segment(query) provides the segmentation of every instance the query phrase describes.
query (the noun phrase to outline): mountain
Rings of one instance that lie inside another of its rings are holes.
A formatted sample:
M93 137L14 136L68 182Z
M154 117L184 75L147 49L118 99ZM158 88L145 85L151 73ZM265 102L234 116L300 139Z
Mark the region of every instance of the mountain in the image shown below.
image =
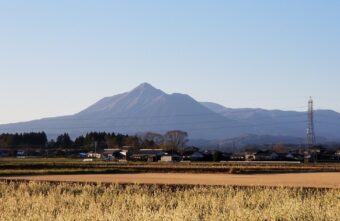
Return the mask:
M133 134L140 132L150 131L163 133L170 130L180 129L188 132L191 138L199 138L212 139L229 136L235 136L241 132L234 129L223 128L229 125L240 125L237 121L227 119L202 105L189 96L184 94L167 94L160 90L155 88L149 84L144 83L131 91L113 96L104 98L86 109L76 114L69 116L50 118L15 124L0 125L0 132L46 131L51 137L61 133L67 132L74 136L86 133L92 131L103 131Z
M249 126L247 133L261 135L288 136L304 138L305 136L307 124L307 112L288 111L276 110L268 110L256 108L244 108L236 109L228 108L218 104L210 102L201 102L202 105L219 114L229 119L233 119L240 123L244 123ZM339 140L340 134L340 113L329 110L316 110L314 114L315 124L315 129L318 140L323 140L326 138L333 140ZM251 127L256 130L251 131Z
M228 139L240 138L242 143L279 141L286 142L295 141L299 144L305 138L307 113L303 112L274 110L254 109L250 108L236 109L227 108L216 103L198 102L188 95L176 93L168 94L147 83L143 83L134 89L128 92L104 98L82 111L73 115L43 119L26 122L0 125L0 133L45 131L50 138L66 132L73 137L93 131L101 131L132 134L142 133L149 131L163 133L170 130L180 130L187 131L191 140L198 140L208 145L210 141L228 144ZM317 110L315 113L317 140L340 140L340 113L328 110Z

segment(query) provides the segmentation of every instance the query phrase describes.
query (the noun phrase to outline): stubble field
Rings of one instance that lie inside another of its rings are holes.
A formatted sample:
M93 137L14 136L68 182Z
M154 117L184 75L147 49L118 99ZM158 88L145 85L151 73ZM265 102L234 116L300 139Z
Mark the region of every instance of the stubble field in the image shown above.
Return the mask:
M262 220L339 220L340 210L340 189L336 188L332 189L275 188L263 187L241 187L199 186L191 187L185 186L129 185L98 185L63 183L58 184L30 182L0 182L0 220L122 220L149 220L179 220Z
M14 176L0 177L0 179L13 180L38 181L69 182L99 183L138 184L151 184L192 185L223 185L246 186L259 186L278 187L282 186L289 187L303 187L326 188L340 188L340 173L308 173L274 174L261 174L241 175L217 173L212 174L206 173L131 173L129 174L91 174L57 175L38 175Z

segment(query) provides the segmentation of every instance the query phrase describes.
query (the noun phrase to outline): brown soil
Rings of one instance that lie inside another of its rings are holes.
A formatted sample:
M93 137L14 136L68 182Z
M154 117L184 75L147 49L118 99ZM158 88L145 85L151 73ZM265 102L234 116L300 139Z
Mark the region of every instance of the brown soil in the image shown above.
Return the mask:
M227 185L250 186L278 186L301 187L315 187L336 188L340 188L340 173L306 173L284 174L247 175L217 174L202 174L180 173L144 173L140 174L118 174L68 175L55 175L29 176L3 177L0 179L13 180L51 181L82 182L120 183L123 184L129 183L142 184L180 184L203 185Z

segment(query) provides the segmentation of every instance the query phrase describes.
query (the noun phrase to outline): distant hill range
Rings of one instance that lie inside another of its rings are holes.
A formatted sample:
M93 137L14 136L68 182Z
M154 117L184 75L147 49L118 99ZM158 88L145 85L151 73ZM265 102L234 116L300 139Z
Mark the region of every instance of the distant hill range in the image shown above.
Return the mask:
M265 143L271 140L293 141L298 143L302 141L305 136L307 121L306 112L254 109L231 109L215 103L205 102L199 102L187 95L178 93L168 94L146 83L144 83L131 91L102 99L86 109L74 115L50 118L12 124L0 125L0 132L16 132L45 131L51 138L66 131L74 137L92 131L102 131L133 134L151 131L161 133L176 129L187 131L191 139L218 140L226 140L256 136L260 143ZM340 140L340 114L330 110L316 110L315 115L317 136L323 140Z

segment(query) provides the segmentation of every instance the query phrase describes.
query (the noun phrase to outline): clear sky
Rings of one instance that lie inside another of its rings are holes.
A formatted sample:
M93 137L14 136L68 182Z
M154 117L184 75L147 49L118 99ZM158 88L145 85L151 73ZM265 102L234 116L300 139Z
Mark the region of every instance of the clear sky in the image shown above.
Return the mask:
M127 91L144 82L148 82L168 93L178 92L189 94L199 101L213 101L229 107L260 107L269 109L304 110L309 96L314 97L317 108L340 110L340 1L289 0L285 1L246 0L223 1L177 0L165 1L123 0L119 1L67 0L50 1L42 0L0 0L0 123L14 122L76 113L103 97Z

